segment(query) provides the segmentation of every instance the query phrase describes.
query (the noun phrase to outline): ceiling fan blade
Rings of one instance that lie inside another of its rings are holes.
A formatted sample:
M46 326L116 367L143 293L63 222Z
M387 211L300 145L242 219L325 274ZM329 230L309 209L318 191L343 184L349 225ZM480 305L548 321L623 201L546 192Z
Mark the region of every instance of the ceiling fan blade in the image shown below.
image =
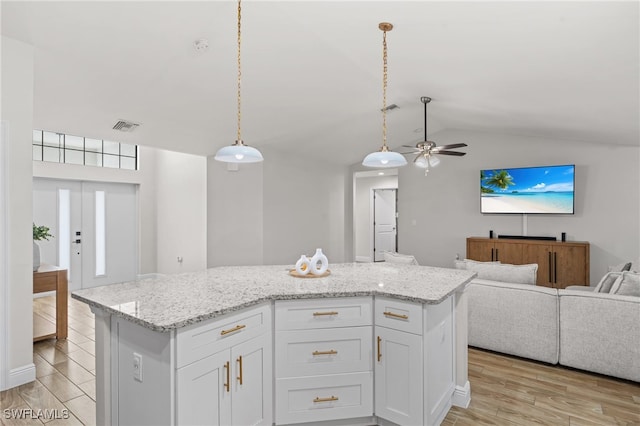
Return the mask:
M432 151L433 154L438 154L438 155L442 154L443 155L462 156L466 155L466 153L454 151L449 151L446 150L442 151Z
M451 149L465 147L468 145L464 143L458 143L456 144L452 144L440 146L435 147L435 149L441 150L442 149L446 150L447 149Z
M412 148L416 148L416 145L402 145L402 147Z
M415 150L417 151L404 152L400 152L400 154L405 155L415 154L419 152L420 151Z

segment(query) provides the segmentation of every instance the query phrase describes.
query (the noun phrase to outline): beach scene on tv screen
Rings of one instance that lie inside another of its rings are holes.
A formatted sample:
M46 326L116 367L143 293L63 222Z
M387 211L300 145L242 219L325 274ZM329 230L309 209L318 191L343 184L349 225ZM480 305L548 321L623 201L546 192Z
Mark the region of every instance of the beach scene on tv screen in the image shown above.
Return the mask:
M572 214L574 202L574 165L560 166L483 170L481 172L481 213L557 213Z

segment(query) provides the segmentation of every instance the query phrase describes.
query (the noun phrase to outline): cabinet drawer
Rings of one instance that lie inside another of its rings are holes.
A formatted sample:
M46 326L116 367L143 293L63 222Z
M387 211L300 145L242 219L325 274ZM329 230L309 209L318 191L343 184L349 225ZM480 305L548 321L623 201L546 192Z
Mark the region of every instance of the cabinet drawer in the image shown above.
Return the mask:
M372 369L372 329L369 325L365 327L354 327L306 330L280 331L276 333L276 351L275 355L276 363L276 377L280 378L285 377L306 376L368 371Z
M234 314L225 315L219 319L213 319L177 330L176 349L177 369L239 343L264 333L269 333L271 328L271 304L265 304L260 306L247 309Z
M350 297L352 298L328 299L311 299L288 301L276 301L275 305L276 315L275 325L277 330L292 330L339 327L346 327L366 325L371 325L372 317L372 303L370 297Z
M416 334L422 334L422 313L423 305L415 303L380 297L376 297L375 302L375 325Z
M276 379L276 424L283 424L324 421L369 416L373 415L373 389L372 372L357 373L297 378Z

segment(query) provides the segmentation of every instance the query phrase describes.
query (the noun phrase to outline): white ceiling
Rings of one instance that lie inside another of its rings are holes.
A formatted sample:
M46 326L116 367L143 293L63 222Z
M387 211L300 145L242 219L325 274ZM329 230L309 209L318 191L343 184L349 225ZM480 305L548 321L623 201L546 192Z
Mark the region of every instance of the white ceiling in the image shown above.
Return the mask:
M388 102L400 107L388 113L389 144L393 147L422 140L422 96L429 96L429 136L446 128L626 145L639 145L639 2L577 2L285 1L245 1L242 5L242 135L245 142L258 148L272 146L350 165L381 145L382 67L382 35L377 23L388 20L396 27L388 34L389 56ZM2 34L35 46L35 86L34 127L53 131L141 144L208 156L236 139L236 2L228 1L11 2L2 0ZM143 123L134 133L126 134L110 129L119 118ZM209 51L198 55L191 44L198 38L209 39Z

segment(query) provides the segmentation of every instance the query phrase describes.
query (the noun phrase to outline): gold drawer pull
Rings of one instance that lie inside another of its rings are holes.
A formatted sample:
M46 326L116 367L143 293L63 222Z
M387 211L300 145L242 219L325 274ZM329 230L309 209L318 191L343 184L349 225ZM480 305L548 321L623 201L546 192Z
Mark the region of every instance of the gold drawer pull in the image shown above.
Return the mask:
M333 350L323 351L315 351L311 354L315 356L320 355L335 355L338 353L337 351L332 349Z
M242 329L246 327L246 325L239 325L227 330L222 330L220 334L223 336L234 332Z
M335 311L330 311L326 312L315 312L314 311L313 316L327 316L338 315L339 313Z
M383 315L390 317L402 319L407 319L410 318L406 315L402 314L398 314L388 311L382 313L385 314Z
M381 348L381 342L382 340L380 336L377 336L377 360L379 363L382 357Z
M331 397L323 398L317 397L312 401L315 403L327 402L338 401L339 399L338 397L332 396Z

